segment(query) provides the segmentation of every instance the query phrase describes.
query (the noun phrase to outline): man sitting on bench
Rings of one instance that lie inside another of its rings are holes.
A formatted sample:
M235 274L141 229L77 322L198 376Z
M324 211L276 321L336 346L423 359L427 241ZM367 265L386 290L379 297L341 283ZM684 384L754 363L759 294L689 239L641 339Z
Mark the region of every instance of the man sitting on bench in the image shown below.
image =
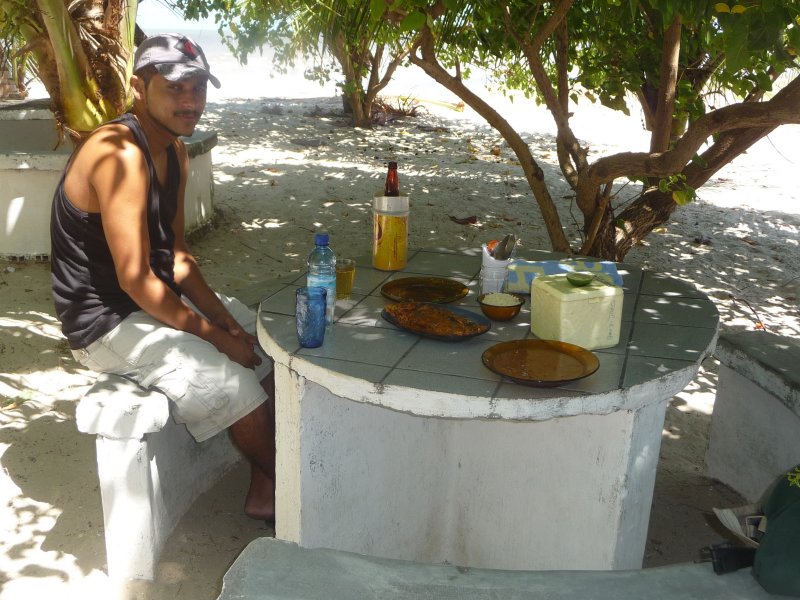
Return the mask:
M136 51L131 82L134 98L132 111L96 129L73 153L55 193L51 220L53 300L63 331L76 359L91 370L121 374L143 386L160 389L171 401L173 418L185 424L198 443L228 428L236 445L251 463L251 483L243 508L249 517L274 520L274 405L266 401L275 398L271 362L258 348L255 332L255 314L237 300L213 293L186 245L184 234L184 193L186 187L188 156L180 136L191 136L205 108L207 83L221 85L211 73L203 51L191 39L174 33L148 37Z

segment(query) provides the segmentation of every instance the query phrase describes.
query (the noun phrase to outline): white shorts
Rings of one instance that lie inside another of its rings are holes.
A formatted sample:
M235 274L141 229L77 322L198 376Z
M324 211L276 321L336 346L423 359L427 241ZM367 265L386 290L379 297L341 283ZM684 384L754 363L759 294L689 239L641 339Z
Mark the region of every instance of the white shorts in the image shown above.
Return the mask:
M172 416L177 422L186 424L188 430L197 441L201 442L217 434L251 412L268 398L259 382L272 371L272 362L259 347L255 350L263 361L253 371L231 360L210 343L192 334L169 327L142 311L137 311L128 316L115 328L83 349L72 351L75 358L86 367L98 372L112 372L128 377L143 387L159 389L172 401ZM247 331L255 335L256 314L236 299L217 294L234 319Z

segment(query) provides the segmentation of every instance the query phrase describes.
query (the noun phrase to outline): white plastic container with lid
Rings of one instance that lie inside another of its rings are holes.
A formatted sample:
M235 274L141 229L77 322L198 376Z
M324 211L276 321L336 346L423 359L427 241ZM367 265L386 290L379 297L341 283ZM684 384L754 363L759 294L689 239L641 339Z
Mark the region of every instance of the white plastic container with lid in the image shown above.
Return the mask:
M586 285L576 286L569 282L566 274L535 277L531 285L531 330L538 338L557 340L574 344L587 349L607 348L617 345L619 341L623 299L623 290L619 287L605 283L596 278Z

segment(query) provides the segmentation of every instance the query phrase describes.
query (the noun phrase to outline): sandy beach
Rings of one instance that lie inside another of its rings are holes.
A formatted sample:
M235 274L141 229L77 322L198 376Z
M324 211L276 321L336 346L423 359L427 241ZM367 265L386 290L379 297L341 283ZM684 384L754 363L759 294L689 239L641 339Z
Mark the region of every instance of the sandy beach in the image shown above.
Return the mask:
M548 248L545 230L515 158L499 136L468 110L453 110L452 99L427 87L413 90L420 107L418 117L397 119L375 129L353 129L341 114L341 99L312 90L294 97L275 80L282 97L212 97L201 127L218 131L219 145L214 149L216 214L213 224L192 237L192 246L208 279L220 292L256 295L260 281L302 270L316 229L330 230L332 248L344 257L368 254L371 233L370 198L382 184L387 160L399 161L401 185L412 197L410 246L474 246L513 232L527 248ZM106 575L101 509L96 477L94 440L77 432L74 421L75 404L95 376L72 360L54 317L47 263L0 261L0 464L0 599L9 600L51 597L112 598L119 594ZM792 336L800 336L800 242L800 206L795 178L800 127L783 127L723 170L699 192L700 200L677 211L672 219L628 255L626 262L692 281L718 304L722 332L757 328ZM705 476L704 455L716 384L717 362L709 358L694 382L670 403L664 428L645 567L697 559L699 549L724 538L709 509L743 503L735 493ZM218 596L222 575L248 541L273 532L240 513L247 473L240 465L191 508L171 537L163 556L156 584L137 586L127 597L206 600ZM583 105L574 120L577 137L590 141L593 154L640 148L645 139L635 118L623 119L599 108ZM550 180L558 181L553 130L543 110L529 104L512 104L498 97L510 117L526 124L525 135ZM570 240L578 240L578 210L570 205L567 186L558 183L553 187ZM401 81L386 93L389 100L408 92L408 85ZM462 226L450 218L475 215L476 223Z

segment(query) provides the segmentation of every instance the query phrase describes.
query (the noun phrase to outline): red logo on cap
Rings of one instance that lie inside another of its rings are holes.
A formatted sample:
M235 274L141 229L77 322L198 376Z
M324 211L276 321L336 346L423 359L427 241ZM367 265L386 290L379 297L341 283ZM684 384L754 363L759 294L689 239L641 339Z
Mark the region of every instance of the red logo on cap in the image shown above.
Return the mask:
M187 38L183 38L180 43L179 48L182 53L193 59L198 58L199 54L197 47L189 40Z

